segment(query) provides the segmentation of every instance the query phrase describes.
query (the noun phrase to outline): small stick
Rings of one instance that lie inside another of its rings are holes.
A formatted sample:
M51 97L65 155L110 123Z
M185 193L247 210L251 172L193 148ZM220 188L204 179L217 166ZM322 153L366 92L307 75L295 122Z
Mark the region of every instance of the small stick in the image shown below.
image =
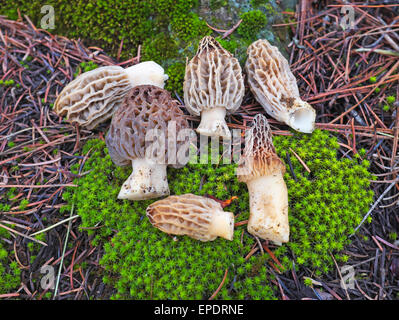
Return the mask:
M303 166L308 173L312 172L311 171L305 163L295 152L295 150L294 152L290 146L289 149L299 161Z
M226 279L228 272L228 267L226 270L223 278L222 281L219 286L216 290L208 300L213 300L217 294L221 289Z

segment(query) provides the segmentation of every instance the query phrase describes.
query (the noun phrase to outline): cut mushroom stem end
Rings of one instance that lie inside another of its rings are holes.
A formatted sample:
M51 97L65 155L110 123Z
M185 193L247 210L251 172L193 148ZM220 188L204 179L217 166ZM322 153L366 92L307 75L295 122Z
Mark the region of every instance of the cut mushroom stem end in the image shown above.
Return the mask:
M315 123L316 113L314 109L306 102L300 99L295 99L292 108L290 113L289 111L289 118L287 124L297 131L305 133L312 133L315 128Z
M141 200L161 197L162 196L166 196L170 194L167 178L167 164L160 164L148 159L143 158L141 159L136 159L132 160L132 164L133 172L123 184L118 196L118 199Z
M233 240L234 232L234 216L232 212L227 212L222 210L218 210L213 213L209 228L209 234L227 239L228 240Z
M153 61L147 61L134 65L125 69L132 86L133 87L141 85L153 85L164 89L164 82L168 79L168 75L164 73L164 69L158 64Z
M231 134L229 129L225 121L226 109L222 107L218 107L210 109L206 109L201 112L201 120L200 124L196 130L199 134L207 136L218 136L230 140L231 138Z
M275 244L280 245L289 241L288 203L288 197L287 188L281 172L276 172L270 175L258 177L251 180L247 181L247 185L250 199L250 215L247 227L249 233L261 238L273 241Z

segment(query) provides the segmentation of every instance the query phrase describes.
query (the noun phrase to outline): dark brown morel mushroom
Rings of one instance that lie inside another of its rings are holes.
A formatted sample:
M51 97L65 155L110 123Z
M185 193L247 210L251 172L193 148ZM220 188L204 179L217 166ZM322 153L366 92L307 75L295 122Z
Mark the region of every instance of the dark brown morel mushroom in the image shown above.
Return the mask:
M141 200L169 195L169 188L167 180L167 165L180 166L184 164L171 162L167 148L170 144L168 142L168 126L173 124L176 132L189 127L188 123L180 107L180 103L172 98L169 92L156 86L145 85L132 88L112 118L111 125L105 140L112 160L117 166L132 165L133 171L122 187L118 196L119 199ZM176 143L176 150L185 142L171 141Z

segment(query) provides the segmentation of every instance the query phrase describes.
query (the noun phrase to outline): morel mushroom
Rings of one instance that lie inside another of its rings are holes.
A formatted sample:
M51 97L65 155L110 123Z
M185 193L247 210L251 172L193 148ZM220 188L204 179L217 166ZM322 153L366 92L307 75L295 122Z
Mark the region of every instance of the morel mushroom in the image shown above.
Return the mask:
M152 61L148 61L137 64L125 69L119 66L108 66L102 67L83 73L67 85L61 92L55 101L54 108L55 112L60 116L66 116L66 119L72 123L76 123L90 130L112 117L113 113L121 103L128 91L134 86L146 84L155 85L162 88L164 87L164 81L168 78L162 67Z
M168 91L152 85L141 85L131 89L112 118L111 125L105 140L112 160L118 166L132 165L133 172L124 183L118 195L119 199L141 200L169 195L169 189L167 178L168 153L165 146L169 145L166 133L170 122L174 121L177 131L188 127L188 123L181 109L178 101L172 99ZM153 143L154 148L150 148L148 138L159 138L158 144ZM176 147L179 148L184 142L176 142ZM180 167L179 163L169 163ZM152 137L147 134L153 133Z
M267 120L263 115L259 114L255 116L251 129L246 132L245 147L237 169L237 176L239 181L247 184L250 199L250 215L247 228L250 233L263 239L270 240L278 244L289 241L288 204L288 197L287 188L283 178L285 171L285 166L276 153L272 140L271 131Z
M200 134L208 136L220 136L231 140L231 134L225 121L226 110L231 114L240 107L244 94L244 86L241 67L238 61L213 38L210 36L206 36L200 41L197 53L187 65L185 74L184 85L184 99L186 108L192 115L201 116L201 121L196 131Z
M171 196L153 203L147 208L146 213L152 225L164 232L176 235L186 235L192 238L203 241L210 241L215 240L218 236L229 240L233 240L234 228L234 217L233 213L224 211L219 203L212 199L192 194L185 194L177 196Z
M306 102L301 100L296 80L290 69L289 64L285 57L281 54L277 47L273 46L266 40L257 40L248 47L247 52L248 55L245 67L250 87L256 99L263 107L270 116L280 121L285 123L294 129L301 132L310 133L314 130L316 113L314 109Z

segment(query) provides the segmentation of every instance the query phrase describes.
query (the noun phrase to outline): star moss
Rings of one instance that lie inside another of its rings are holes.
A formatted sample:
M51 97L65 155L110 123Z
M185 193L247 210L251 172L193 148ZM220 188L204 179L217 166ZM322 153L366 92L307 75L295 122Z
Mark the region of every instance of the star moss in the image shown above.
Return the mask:
M184 236L172 237L151 226L145 214L145 208L155 200L138 201L116 200L122 182L130 175L130 168L120 168L113 165L103 141L91 140L83 147L83 154L91 153L82 171L87 173L74 182L80 186L64 193L64 198L69 203L62 210L70 210L73 202L76 211L82 218L82 227L92 234L96 245L104 242L105 253L101 261L107 273L103 281L116 286L117 292L113 298L158 299L205 299L212 295L221 282L227 268L227 276L223 286L216 299L272 299L274 287L270 280L274 278L266 266L271 257L256 253L246 260L248 254L256 243L253 237L247 233L245 225L235 227L233 242L218 238L214 241L204 243ZM292 136L274 136L275 148L284 161L292 148L310 168L310 174L292 153L290 158L293 168L293 174L288 165L285 177L289 194L290 242L273 251L287 271L294 261L298 267L307 266L319 274L330 271L333 264L332 255L339 261L343 262L348 258L340 252L349 242L348 235L352 233L371 203L373 194L369 189L368 161L361 161L360 156L350 159L337 159L338 142L336 138L323 131L317 130L311 135L296 133ZM210 195L222 200L238 197L225 210L233 212L236 216L236 222L248 219L249 211L249 200L246 185L237 181L235 174L236 165L190 164L181 169L168 169L168 178L171 194L193 193L199 195ZM79 172L76 166L74 172Z
M15 261L13 256L13 252L8 252L0 241L0 295L10 293L17 288L21 281L20 277L21 271L18 266L17 262ZM10 238L9 234L5 229L0 229L0 238Z

